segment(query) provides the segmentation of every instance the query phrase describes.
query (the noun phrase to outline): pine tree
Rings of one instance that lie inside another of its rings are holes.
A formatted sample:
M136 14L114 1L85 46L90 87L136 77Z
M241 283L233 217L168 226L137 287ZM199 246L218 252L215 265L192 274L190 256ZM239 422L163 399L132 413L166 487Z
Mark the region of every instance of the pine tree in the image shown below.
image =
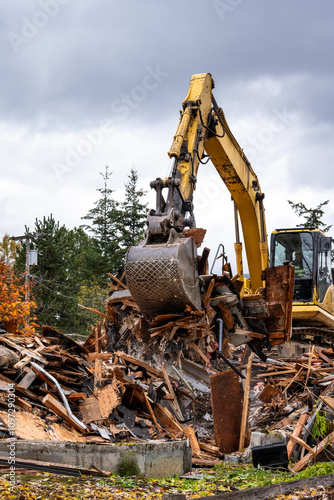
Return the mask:
M321 220L325 213L322 207L326 206L329 202L329 199L319 204L315 209L307 208L303 202L294 203L288 199L288 202L299 218L300 217L304 217L305 220L304 223L297 225L297 227L310 228L317 228L321 229L325 234L331 229L332 225L327 225ZM332 248L331 253L331 260L334 265L334 249ZM332 238L332 246L333 248L334 239Z
M121 228L122 238L122 246L125 251L132 246L136 245L144 236L146 226L147 212L147 204L141 203L141 198L147 193L142 188L138 189L137 187L138 177L138 173L136 169L132 167L128 176L128 181L125 185L125 201L121 204L122 218L122 224Z
M298 217L304 217L305 221L302 223L297 225L297 227L312 228L319 228L324 232L328 232L332 226L332 225L327 226L322 220L325 212L321 209L329 203L329 199L319 204L315 209L307 208L303 202L295 203L291 202L293 201L287 200Z
M82 285L93 280L92 264L98 258L99 254L95 241L80 228L69 230L54 219L52 215L35 221L35 232L47 234L31 242L31 248L37 249L38 257L38 265L30 267L30 280L33 285L31 293L37 305L36 314L40 324L48 324L67 333L83 333L88 332L88 324L82 309L78 307L79 300L78 294ZM26 245L22 243L22 247L17 257L15 267L21 274L25 272L25 261ZM89 302L83 305L89 306ZM26 233L30 232L27 227Z
M103 279L107 272L116 272L121 265L123 255L120 247L121 235L120 231L121 219L121 210L118 208L119 204L112 197L113 190L108 187L108 182L112 173L111 173L107 164L104 173L100 173L103 179L103 187L97 189L101 196L94 204L94 208L90 209L87 215L81 218L91 223L80 226L91 233L96 243L99 250L99 256L94 265L96 275Z

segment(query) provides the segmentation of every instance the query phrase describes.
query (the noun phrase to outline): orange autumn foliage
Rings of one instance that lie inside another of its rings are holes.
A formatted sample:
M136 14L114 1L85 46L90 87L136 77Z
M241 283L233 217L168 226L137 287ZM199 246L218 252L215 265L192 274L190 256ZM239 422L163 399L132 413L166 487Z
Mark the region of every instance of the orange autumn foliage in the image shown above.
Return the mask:
M24 333L29 334L34 333L36 324L31 322L26 326L26 317L30 315L32 310L37 307L36 303L33 301L25 301L25 285L22 278L15 276L9 266L6 266L4 262L0 260L0 320L5 326L8 325L14 326L14 332Z

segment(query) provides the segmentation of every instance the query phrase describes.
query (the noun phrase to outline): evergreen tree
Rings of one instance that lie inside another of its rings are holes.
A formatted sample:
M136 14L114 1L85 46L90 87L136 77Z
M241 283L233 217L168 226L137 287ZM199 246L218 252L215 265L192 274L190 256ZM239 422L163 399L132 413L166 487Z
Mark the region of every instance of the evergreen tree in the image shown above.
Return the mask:
M319 204L315 209L307 208L304 203L298 202L300 203L294 203L288 199L288 202L298 217L304 217L305 221L302 223L297 225L297 227L312 228L312 227L321 229L324 232L328 232L332 226L332 225L327 226L322 220L325 212L322 208L328 204L330 200L326 200L326 201Z
M297 225L297 227L310 228L317 228L321 229L325 234L331 229L332 225L327 225L322 221L325 211L321 208L329 204L329 199L321 203L314 209L308 208L301 202L295 204L289 200L288 201L292 208L299 217L304 217L305 220L304 223ZM331 253L331 260L334 264L334 249L332 248ZM333 246L334 241L332 237L332 247Z
M34 284L32 294L37 305L36 315L40 324L47 324L61 329L66 333L88 332L88 325L84 315L78 305L79 301L78 294L84 282L92 280L92 274L91 263L95 261L99 254L94 240L90 237L80 228L70 230L56 222L52 215L35 221L35 232L46 234L48 236L42 236L32 242L31 247L36 249L38 253L38 265L30 267L31 280ZM16 260L16 268L18 272L25 273L25 261L26 245L23 244ZM26 227L26 233L30 232ZM91 305L87 303L83 305Z
M87 215L81 218L91 223L80 226L91 233L99 250L99 255L94 264L95 274L103 280L107 272L116 272L121 265L123 254L120 248L121 235L120 228L122 215L117 203L112 197L113 190L108 187L108 182L112 173L111 173L107 164L104 173L100 173L103 179L103 187L97 189L101 196L94 204L95 206L89 210Z
M138 173L136 169L132 167L128 176L128 181L125 185L125 201L121 204L122 218L122 224L121 228L122 238L122 246L125 251L132 246L136 245L144 236L146 226L147 212L147 204L141 203L141 198L147 193L142 188L138 189L137 187L138 177Z

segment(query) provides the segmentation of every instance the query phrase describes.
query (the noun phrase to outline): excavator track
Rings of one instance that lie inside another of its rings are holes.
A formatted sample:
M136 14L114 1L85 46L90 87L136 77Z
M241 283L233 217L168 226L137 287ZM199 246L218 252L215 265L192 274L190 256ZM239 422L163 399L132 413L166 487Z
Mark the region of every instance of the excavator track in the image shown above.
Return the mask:
M317 344L329 346L327 345L334 342L334 330L326 328L309 326L297 326L292 328L292 340L298 341L304 343L308 342L312 342L312 344Z

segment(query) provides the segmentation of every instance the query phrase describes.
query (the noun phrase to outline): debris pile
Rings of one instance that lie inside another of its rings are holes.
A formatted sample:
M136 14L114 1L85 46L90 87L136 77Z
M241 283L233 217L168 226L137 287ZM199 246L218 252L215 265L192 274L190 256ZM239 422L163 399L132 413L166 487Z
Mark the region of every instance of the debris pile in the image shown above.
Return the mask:
M292 469L297 472L314 460L332 460L333 454L330 445L334 440L334 352L332 348L324 349L313 347L299 359L281 361L272 359L270 365L259 362L253 363L253 375L253 395L250 419L250 430L281 431L287 438L288 458L296 461Z
M110 443L148 439L180 439L189 438L193 451L195 463L211 465L218 462L221 455L210 433L210 438L197 439L194 428L190 422L185 422L187 406L191 406L192 415L201 404L194 389L174 374L168 373L168 368L163 365L158 368L122 351L111 353L89 352L87 348L52 328L44 326L41 336L14 335L2 330L0 337L0 433L3 438L15 437L23 439L32 439L81 442L88 443ZM11 428L8 413L8 395L10 388L15 388L15 429ZM99 332L104 330L100 325L95 329ZM176 369L175 374L181 373Z
M259 401L253 400L250 412L250 430L278 428L287 431L296 458L300 446L308 451L303 463L317 454L301 435L297 431L301 425L299 419L305 410L311 419L309 408L311 395L322 393L318 411L330 400L332 385L323 391L322 383L328 383L327 372L334 374L334 361L326 353L314 349L307 359L283 362L276 361L268 367L263 361L262 347L283 343L288 333L289 316L286 309L293 280L290 265L266 271L266 288L259 294L240 297L240 282L237 277L231 279L228 274L201 276L202 311L194 311L189 307L181 314L163 314L151 319L141 314L122 277L110 276L113 282L105 313L94 311L104 319L96 325L83 345L45 325L40 336L13 335L4 330L0 331L0 432L4 439L14 435L21 439L67 440L88 443L110 443L150 439L190 439L194 465L210 466L219 462L225 453L244 449L249 441L249 395L259 394ZM7 393L10 387L15 387L16 428L13 432L9 426ZM230 410L228 402L229 390L233 385L238 399L238 419L231 410L229 420L224 413ZM236 349L246 341L260 357L248 358L250 347ZM221 384L227 399L221 403L215 395ZM273 272L280 273L285 286L277 287L277 279L270 279ZM241 371L246 377L244 391L239 389ZM237 376L237 384L221 382ZM226 436L233 438L226 446Z

